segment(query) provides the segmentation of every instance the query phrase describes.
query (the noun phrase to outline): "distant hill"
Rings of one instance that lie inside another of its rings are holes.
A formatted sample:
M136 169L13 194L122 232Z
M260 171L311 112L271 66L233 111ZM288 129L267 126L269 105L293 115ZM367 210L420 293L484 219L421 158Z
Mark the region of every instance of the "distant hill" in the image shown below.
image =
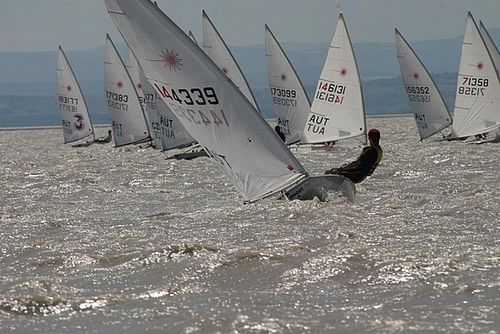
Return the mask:
M50 52L16 53L0 53L0 126L22 126L59 124L55 103L56 87L56 51ZM399 68L395 54L395 43L355 43L354 45L363 84L367 113L371 114L408 112L409 108L399 77ZM411 43L414 48L431 73L444 73L435 77L451 108L455 89L456 73L458 69L462 36L450 39L432 40ZM90 107L94 122L108 122L103 93L103 47L93 49L76 51L67 51L67 55L78 78ZM247 78L266 117L272 117L270 101L267 91L267 76L263 44L253 46L230 48ZM294 66L311 98L326 56L328 45L313 43L283 43L283 47ZM490 29L491 36L500 44L500 28ZM125 47L121 43L118 48L123 51Z

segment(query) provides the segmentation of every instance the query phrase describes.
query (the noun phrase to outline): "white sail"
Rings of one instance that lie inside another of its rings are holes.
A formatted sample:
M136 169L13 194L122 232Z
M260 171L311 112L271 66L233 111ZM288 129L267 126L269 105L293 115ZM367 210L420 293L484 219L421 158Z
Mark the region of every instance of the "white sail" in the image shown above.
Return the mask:
M259 110L256 100L248 83L240 68L226 44L207 15L205 11L203 11L202 19L203 23L203 49L205 52L233 82L241 90L244 95L257 110Z
M112 123L113 139L116 147L143 142L151 139L149 131L139 97L129 74L119 54L109 36L106 36L104 70L105 82L105 92L110 116Z
M336 30L331 42L328 53L313 100L311 110L308 116L304 131L303 143L320 143L364 135L366 131L366 124L363 97L359 73L351 41L341 12L338 19Z
M141 70L141 81L145 83L144 87L146 110L150 110L150 112L157 115L157 122L155 125L155 130L159 132L160 136L160 144L163 151L189 146L195 142L194 138L188 132L173 113L167 106L147 79Z
M285 135L285 143L289 145L300 141L302 137L308 114L311 108L309 100L301 81L280 45L267 25L265 27L265 48L269 86L273 104L273 109L277 117L277 124Z
M421 140L426 139L452 124L452 119L441 94L431 76L414 51L397 29L395 29L397 57L399 62L401 75L410 104L412 111L414 114L417 127Z
M293 185L308 176L305 170L248 100L235 85L202 50L195 45L186 34L148 0L104 0L108 11L114 22L133 51L149 81L184 126L205 149L212 159L228 177L236 189L246 201L251 202L271 195Z
M58 92L58 101L59 113L62 120L64 143L68 143L77 141L92 135L95 141L94 131L84 98L73 71L69 63L61 46L59 46L57 64Z
M158 149L162 149L161 140L161 136L158 124L159 120L159 116L156 109L151 108L147 108L146 104L145 95L145 86L144 82L141 78L141 69L135 57L129 48L127 48L125 64L127 70L133 83L138 96L143 111L145 115L149 133L150 133L153 147Z
M498 74L500 75L500 53L495 43L483 23L480 20L480 32L482 36L488 50L493 61Z
M466 137L494 130L500 126L500 83L494 63L486 45L471 14L468 13L462 49L457 85L454 114L453 127L453 135L456 137Z

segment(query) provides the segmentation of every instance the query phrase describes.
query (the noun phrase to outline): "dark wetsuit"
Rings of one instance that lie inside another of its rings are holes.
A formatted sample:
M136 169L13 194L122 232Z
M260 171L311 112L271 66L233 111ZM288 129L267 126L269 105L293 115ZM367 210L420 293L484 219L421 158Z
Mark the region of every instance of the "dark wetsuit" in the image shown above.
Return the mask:
M96 139L95 143L103 144L111 142L112 138L112 133L110 132L108 132L108 136L106 138L102 138Z
M382 149L378 144L373 146L365 146L362 151L359 157L354 161L350 163L339 168L328 170L327 169L326 174L335 174L342 175L349 179L355 183L359 183L363 181L366 177L372 175L372 174L382 159L383 153Z
M277 126L276 125L275 130L278 135L282 140L284 142L286 142L286 137L285 135L281 130L279 126Z

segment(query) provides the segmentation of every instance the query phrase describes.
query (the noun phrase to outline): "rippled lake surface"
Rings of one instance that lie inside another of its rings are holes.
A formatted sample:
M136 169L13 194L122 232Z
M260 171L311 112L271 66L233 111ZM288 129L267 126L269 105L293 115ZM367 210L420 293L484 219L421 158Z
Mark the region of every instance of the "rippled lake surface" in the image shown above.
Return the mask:
M329 202L276 200L272 197L247 206L216 167L206 157L190 161L165 160L165 154L145 147L113 148L110 144L76 148L62 144L61 129L0 131L1 170L0 177L0 331L4 333L400 333L500 333L500 144L467 145L460 142L419 141L412 117L370 118L367 125L381 129L384 158L374 175L358 186L354 204L333 194ZM360 150L358 142L339 143L332 151L291 149L311 174L316 175L356 157ZM106 129L100 128L97 135L105 135Z

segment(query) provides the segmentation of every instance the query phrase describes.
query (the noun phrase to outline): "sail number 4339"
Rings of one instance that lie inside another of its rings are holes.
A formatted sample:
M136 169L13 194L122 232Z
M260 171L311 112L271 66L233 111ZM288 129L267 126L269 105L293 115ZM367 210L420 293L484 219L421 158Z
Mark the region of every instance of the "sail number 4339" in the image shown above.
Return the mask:
M172 112L180 119L184 118L187 122L206 126L214 125L217 127L230 125L222 108L215 108L207 110L198 106L213 105L218 105L219 101L215 89L212 87L194 88L186 89L175 89L167 87L163 85L159 85L155 83L155 87L161 95L166 101Z
M164 98L174 101L178 102L179 104L194 105L215 105L219 104L218 98L214 88L210 87L197 88L183 89L184 88L179 89L169 88L163 85L160 87L159 85L155 84L158 91Z

